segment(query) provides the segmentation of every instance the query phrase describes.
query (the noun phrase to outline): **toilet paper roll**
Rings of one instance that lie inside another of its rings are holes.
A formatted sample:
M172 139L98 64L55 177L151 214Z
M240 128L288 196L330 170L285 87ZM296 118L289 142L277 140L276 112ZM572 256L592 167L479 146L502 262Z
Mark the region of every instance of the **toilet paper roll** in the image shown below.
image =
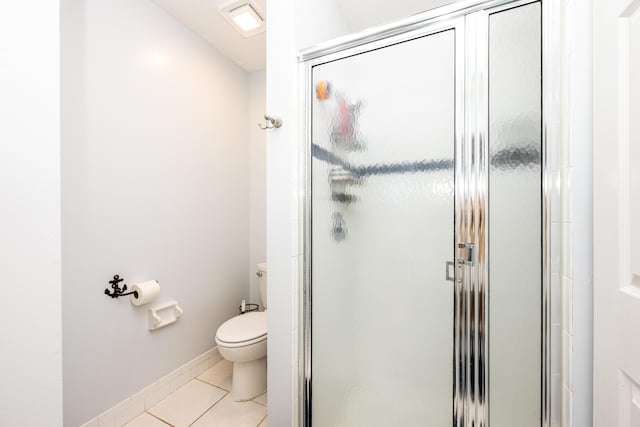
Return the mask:
M156 280L152 280L132 285L131 291L137 291L137 299L135 294L131 294L130 299L132 303L137 306L143 305L151 302L155 300L158 296L160 292L159 284Z

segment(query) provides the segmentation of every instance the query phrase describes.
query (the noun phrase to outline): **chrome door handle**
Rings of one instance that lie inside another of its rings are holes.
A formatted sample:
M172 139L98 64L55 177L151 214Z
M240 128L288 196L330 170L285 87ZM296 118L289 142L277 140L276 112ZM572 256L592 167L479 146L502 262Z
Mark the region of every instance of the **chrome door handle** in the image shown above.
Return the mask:
M470 243L458 243L457 247L458 251L457 260L456 258L457 263L470 266L474 265L473 258L473 254L474 244Z
M446 280L454 282L455 280L455 263L452 261L447 261L446 264ZM453 269L453 274L452 272Z

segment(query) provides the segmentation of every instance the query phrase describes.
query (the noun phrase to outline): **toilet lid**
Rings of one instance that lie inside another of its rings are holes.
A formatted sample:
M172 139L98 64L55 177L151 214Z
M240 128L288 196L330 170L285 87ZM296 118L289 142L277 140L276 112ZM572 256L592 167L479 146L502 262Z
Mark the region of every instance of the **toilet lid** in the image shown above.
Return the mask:
M228 320L219 327L216 336L218 340L230 343L238 343L257 339L267 334L267 312L250 312L245 314L236 316Z

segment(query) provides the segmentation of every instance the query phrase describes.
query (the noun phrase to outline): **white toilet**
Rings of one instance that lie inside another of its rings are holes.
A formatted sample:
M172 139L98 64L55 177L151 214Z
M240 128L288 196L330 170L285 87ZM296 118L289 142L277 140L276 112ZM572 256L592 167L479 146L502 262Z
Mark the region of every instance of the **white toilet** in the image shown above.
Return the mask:
M236 316L228 320L218 328L215 339L219 351L223 358L233 363L233 371L231 397L236 401L243 401L250 400L266 392L267 384L267 326L266 263L257 264L258 272L260 293L265 311L261 312L250 312Z

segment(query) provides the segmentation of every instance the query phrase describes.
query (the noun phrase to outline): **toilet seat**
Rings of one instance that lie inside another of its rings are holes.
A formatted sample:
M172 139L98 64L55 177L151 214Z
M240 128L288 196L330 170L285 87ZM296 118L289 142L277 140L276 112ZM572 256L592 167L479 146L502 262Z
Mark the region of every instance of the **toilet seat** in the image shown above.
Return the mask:
M251 312L236 316L228 320L219 327L215 337L217 344L226 347L243 347L258 343L267 339L267 312Z
M223 347L230 348L234 348L247 347L254 344L259 343L263 341L266 341L267 337L266 336L262 336L252 340L245 341L238 343L231 343L223 341L216 337L216 342L218 346Z

